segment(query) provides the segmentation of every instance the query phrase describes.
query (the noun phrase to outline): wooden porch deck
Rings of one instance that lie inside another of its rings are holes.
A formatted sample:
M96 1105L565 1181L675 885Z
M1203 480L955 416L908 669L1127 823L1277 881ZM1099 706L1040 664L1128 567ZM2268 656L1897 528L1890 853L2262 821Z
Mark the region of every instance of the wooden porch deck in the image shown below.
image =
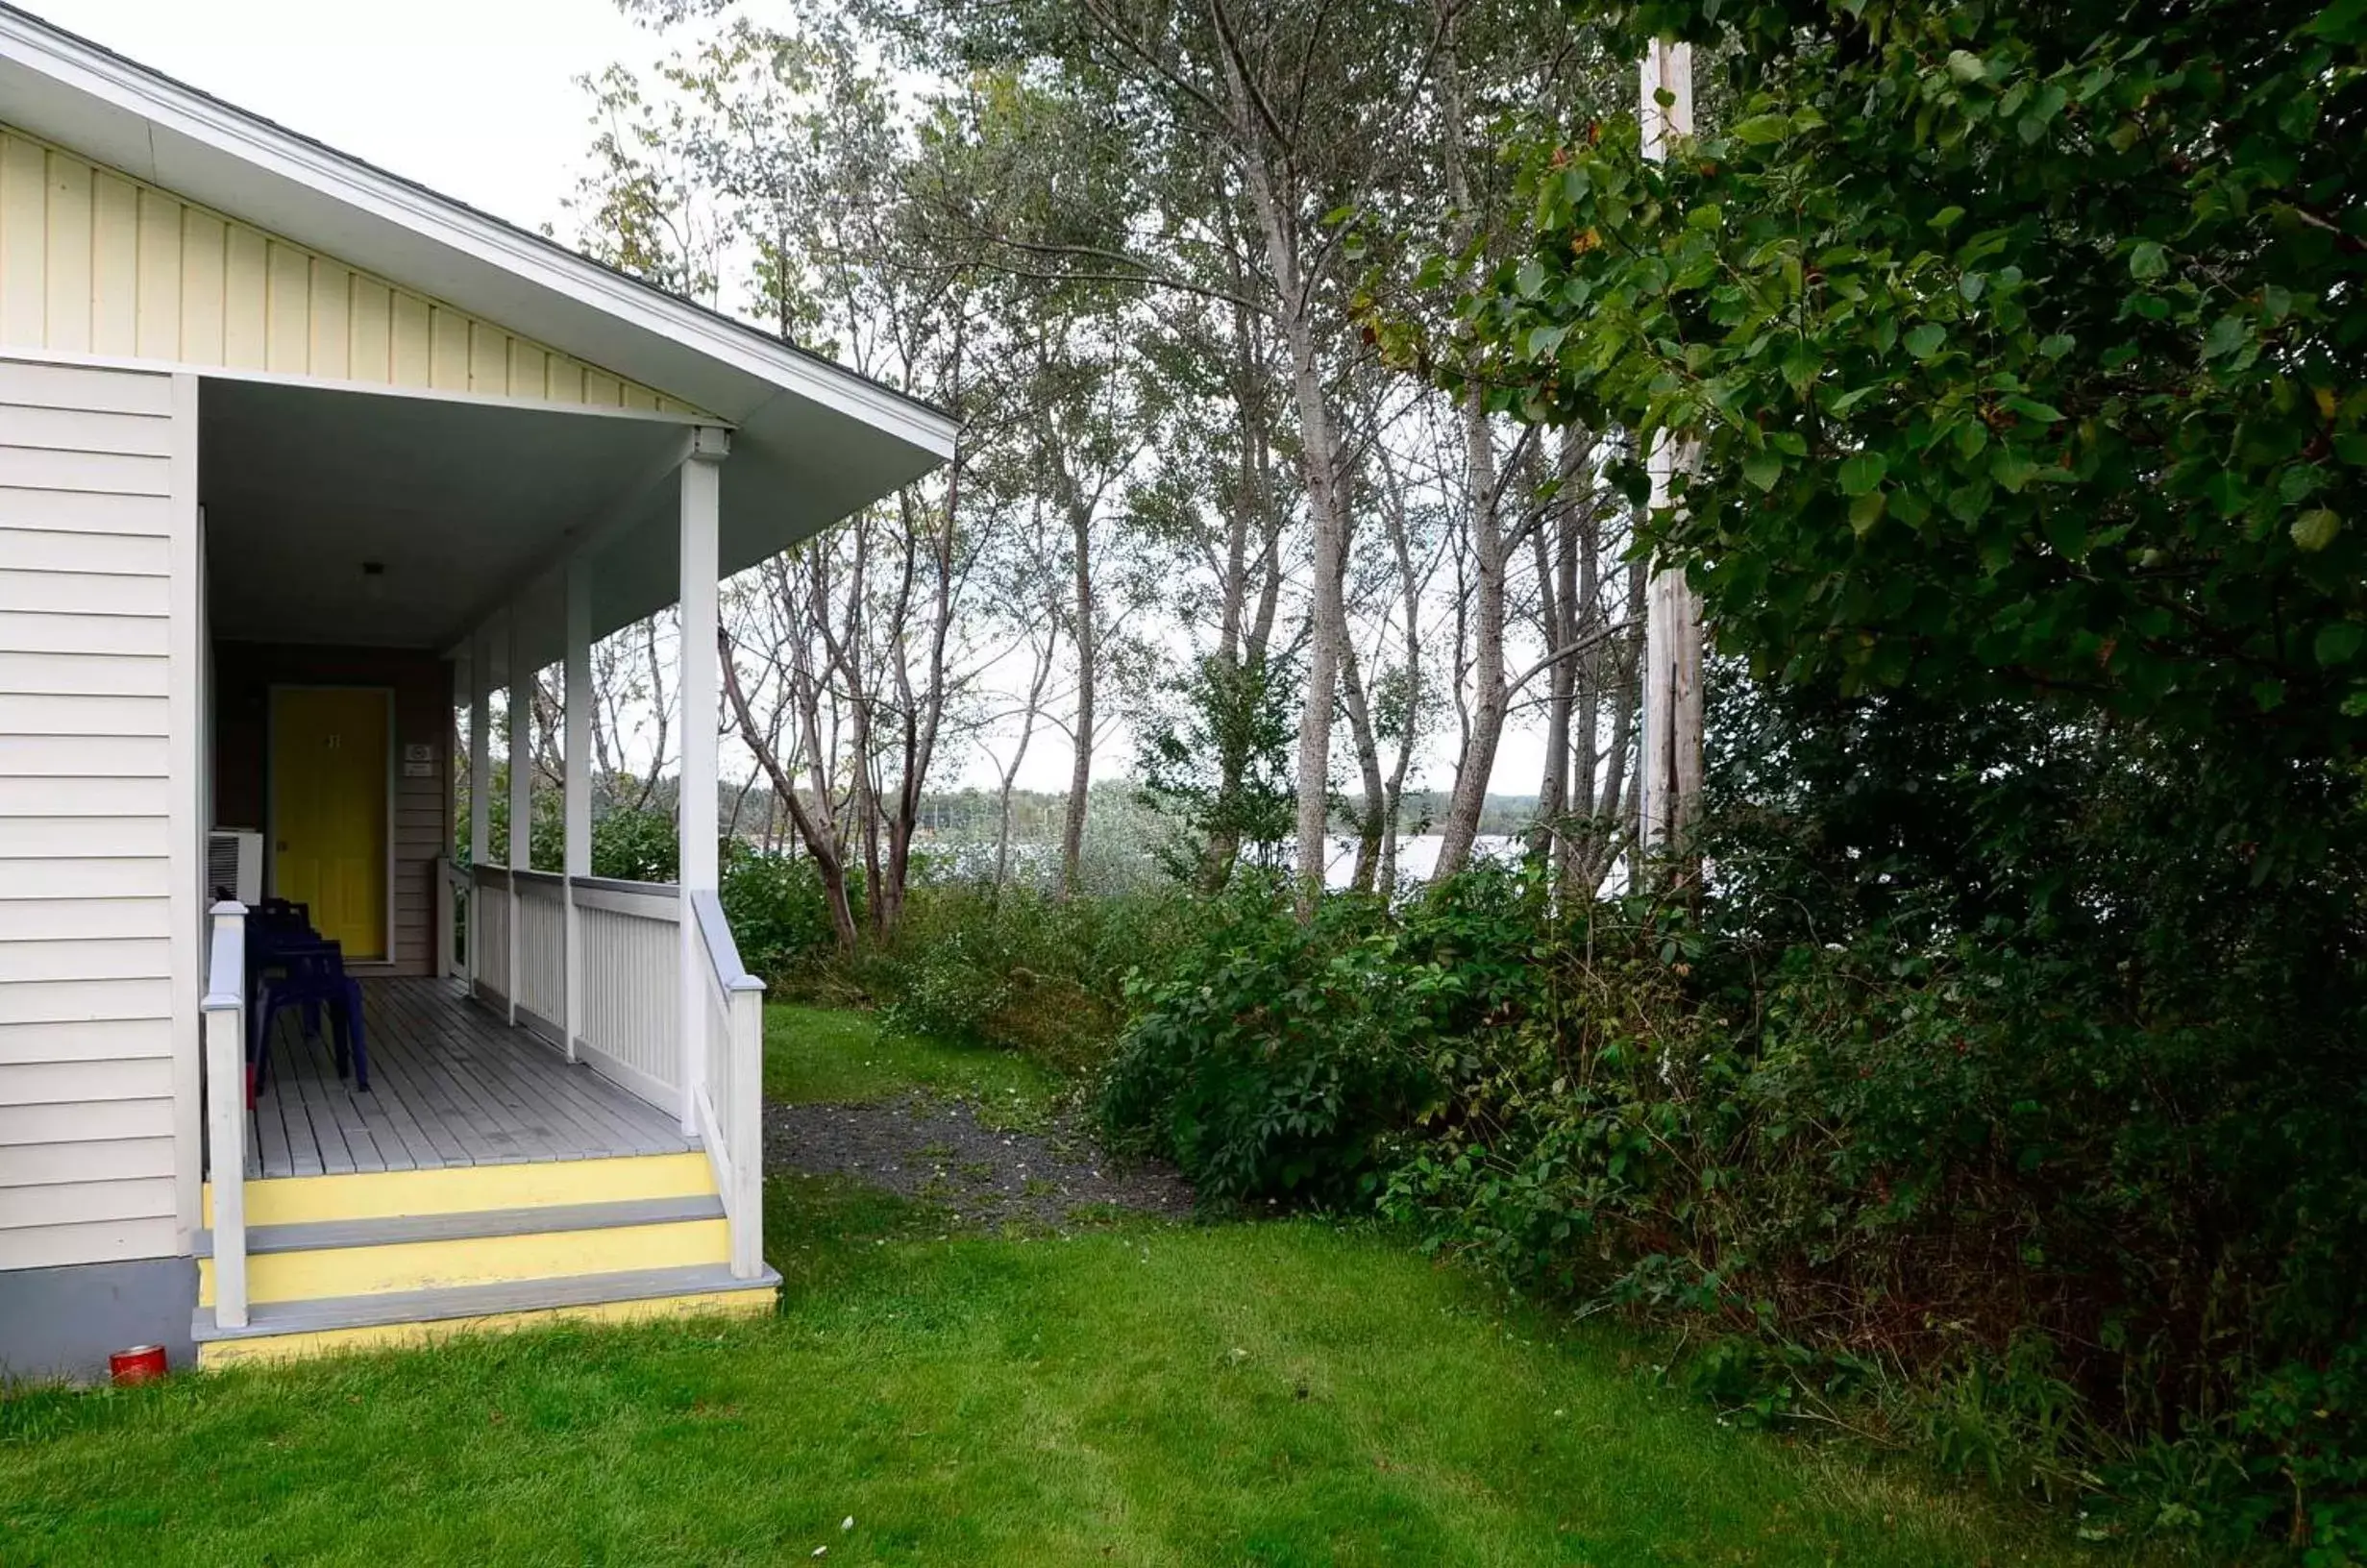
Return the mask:
M336 1075L326 1044L306 1041L293 1014L282 1017L272 1044L270 1076L258 1098L253 1129L262 1178L390 1171L680 1152L694 1147L672 1117L579 1065L571 1066L555 1049L468 1001L462 981L436 979L362 980L372 1090L363 1094Z

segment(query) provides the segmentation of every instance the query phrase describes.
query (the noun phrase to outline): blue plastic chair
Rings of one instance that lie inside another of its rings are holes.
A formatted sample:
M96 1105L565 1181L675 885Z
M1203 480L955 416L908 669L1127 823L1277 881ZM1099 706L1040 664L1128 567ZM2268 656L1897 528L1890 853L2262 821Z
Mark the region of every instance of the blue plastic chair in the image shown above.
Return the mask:
M308 941L276 935L261 961L266 969L257 988L254 1008L256 1026L250 1045L249 1105L261 1079L268 1075L270 1041L279 1017L291 1009L298 1010L305 1039L321 1039L320 1017L326 1012L333 1029L332 1057L340 1077L352 1074L358 1093L369 1090L366 1037L360 985L344 971L339 944L316 938Z

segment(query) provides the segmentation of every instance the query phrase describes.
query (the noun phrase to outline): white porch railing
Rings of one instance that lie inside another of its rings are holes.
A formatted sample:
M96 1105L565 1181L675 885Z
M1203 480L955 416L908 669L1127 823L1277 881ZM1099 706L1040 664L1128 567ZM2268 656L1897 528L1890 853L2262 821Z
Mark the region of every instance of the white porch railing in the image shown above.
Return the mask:
M573 891L583 948L579 960L582 1017L576 1025L578 1053L604 1074L651 1103L672 1113L679 1109L685 1066L678 1041L678 892L673 885L576 878Z
M695 982L704 992L703 1073L694 1101L701 1130L729 1222L732 1272L738 1278L754 1278L762 1272L761 1240L762 1164L760 1117L763 983L743 969L728 925L715 893L702 890L689 894L699 941L694 945L708 960Z
M215 1323L224 1328L242 1328L249 1322L243 1186L248 1175L245 909L236 902L215 904L210 924L208 989L202 1002L207 1092L209 1159L212 1204L211 1228L215 1281Z
M699 969L691 975L698 1037L682 1041L682 897L677 886L561 875L478 864L466 878L469 976L476 1000L537 1033L653 1106L678 1113L689 1088L690 1115L710 1161L730 1225L733 1272L742 1279L761 1276L761 1125L762 983L745 971L718 898L709 891L692 895ZM237 1017L224 1026L234 1053L227 1066L215 1065L214 997L208 997L209 1071L233 1073L236 1093L212 1095L218 1148L243 1137L244 1043ZM217 1278L230 1280L221 1221L224 1183L216 1181ZM228 993L234 1008L244 980L242 947ZM576 997L570 999L570 906L575 931ZM232 1119L227 1135L218 1129L226 1109Z
M507 935L515 944L514 970L517 982L516 1020L563 1049L566 1045L566 877L551 873L512 870L509 875L514 893L515 929Z
M470 972L473 995L492 1008L505 1014L509 1005L510 942L508 912L509 872L505 869L479 864L471 869L470 925Z

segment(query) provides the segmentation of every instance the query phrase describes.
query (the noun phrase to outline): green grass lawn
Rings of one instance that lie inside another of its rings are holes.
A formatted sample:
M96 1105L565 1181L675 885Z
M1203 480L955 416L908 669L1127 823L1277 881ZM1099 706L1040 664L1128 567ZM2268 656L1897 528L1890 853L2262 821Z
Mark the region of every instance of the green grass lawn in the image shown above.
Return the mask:
M775 1004L766 1009L765 1091L768 1099L792 1103L868 1103L893 1098L916 1089L975 1099L986 1120L1023 1124L1039 1119L1053 1100L1059 1087L1029 1060L1005 1050L959 1045L882 1032L871 1015L844 1010Z
M1966 1497L1936 1494L1906 1477L1723 1428L1698 1404L1657 1388L1634 1345L1614 1334L1557 1338L1550 1320L1409 1253L1393 1237L1308 1220L1203 1227L1129 1221L1065 1239L940 1236L927 1211L836 1182L789 1179L770 1189L769 1251L788 1280L780 1315L766 1322L546 1333L89 1394L39 1392L0 1403L0 1563L398 1562L678 1563L831 1563L1025 1564L1990 1564L2108 1561ZM779 1010L777 1081L841 1096L857 1069L814 1061L828 1017ZM849 1023L850 1052L878 1043Z

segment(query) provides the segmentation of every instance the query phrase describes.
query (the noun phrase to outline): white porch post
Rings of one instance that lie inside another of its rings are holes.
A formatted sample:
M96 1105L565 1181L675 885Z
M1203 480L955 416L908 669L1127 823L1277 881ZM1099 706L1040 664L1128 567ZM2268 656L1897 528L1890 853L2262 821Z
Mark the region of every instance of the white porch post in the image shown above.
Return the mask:
M681 1124L686 1135L698 1132L697 1104L705 1068L705 972L708 963L693 908L693 894L719 888L717 766L720 685L718 625L720 462L728 450L725 431L701 428L679 471L680 696L681 762L678 804L679 876L678 1034L683 1065Z
M582 1016L580 918L575 902L575 880L591 874L590 811L591 794L590 562L579 557L570 562L566 574L566 643L564 683L565 757L564 762L564 1017L560 1019L567 1059L573 1063Z
M483 867L490 857L490 724L489 706L492 640L487 627L480 626L471 640L470 659L472 695L469 744L470 821L471 867ZM472 993L481 985L482 920L476 880L472 872L466 971Z
M527 665L521 617L514 603L508 613L508 642L507 674L508 820L507 867L513 871L530 870L531 796L530 721L533 678ZM521 916L518 878L509 877L506 952L508 961L505 989L507 1021L514 1026L517 1021Z

